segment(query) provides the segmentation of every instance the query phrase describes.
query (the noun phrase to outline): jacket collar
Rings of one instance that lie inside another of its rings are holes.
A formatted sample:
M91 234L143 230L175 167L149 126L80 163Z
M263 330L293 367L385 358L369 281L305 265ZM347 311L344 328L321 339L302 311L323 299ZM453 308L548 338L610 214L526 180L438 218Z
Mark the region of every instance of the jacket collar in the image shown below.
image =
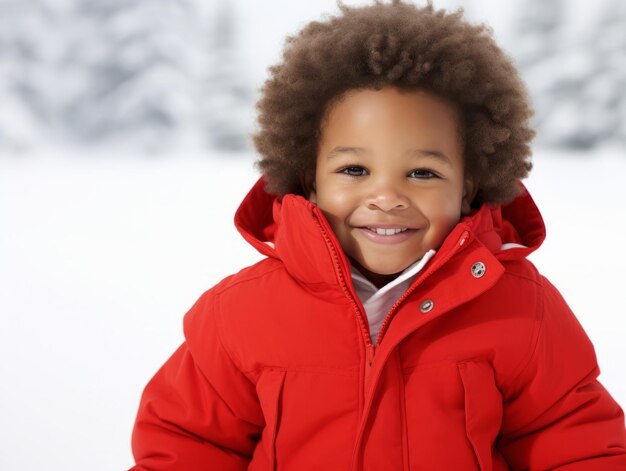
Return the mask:
M263 179L259 179L240 205L235 216L235 225L244 238L263 255L281 260L291 275L302 282L318 284L336 284L338 276L350 277L349 263L323 215L316 205L301 196L290 194L280 197L265 192ZM490 206L486 204L471 215L463 218L446 239L431 263L446 258L451 251L457 251L459 240L477 241L500 261L524 258L539 247L545 238L545 227L541 216L533 200L524 187L522 194L506 206ZM504 243L517 245L515 249L501 250Z

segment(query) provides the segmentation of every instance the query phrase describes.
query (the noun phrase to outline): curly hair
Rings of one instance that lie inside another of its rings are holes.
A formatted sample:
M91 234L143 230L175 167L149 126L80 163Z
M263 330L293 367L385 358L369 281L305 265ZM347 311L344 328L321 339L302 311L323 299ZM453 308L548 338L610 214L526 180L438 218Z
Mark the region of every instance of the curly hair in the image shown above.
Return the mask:
M314 185L316 159L323 120L330 106L350 89L380 89L389 86L404 90L424 90L451 101L459 110L465 172L473 179L478 190L473 205L507 203L521 191L520 181L531 169L529 144L535 133L528 125L532 114L526 89L513 63L497 45L486 26L470 24L462 19L462 9L452 13L434 9L431 3L422 8L396 0L389 4L377 2L365 7L348 7L339 3L341 14L323 21L312 21L296 35L287 38L281 63L271 67L257 106L259 130L252 138L261 157L257 164L263 174L267 191L276 194L296 193L307 197Z

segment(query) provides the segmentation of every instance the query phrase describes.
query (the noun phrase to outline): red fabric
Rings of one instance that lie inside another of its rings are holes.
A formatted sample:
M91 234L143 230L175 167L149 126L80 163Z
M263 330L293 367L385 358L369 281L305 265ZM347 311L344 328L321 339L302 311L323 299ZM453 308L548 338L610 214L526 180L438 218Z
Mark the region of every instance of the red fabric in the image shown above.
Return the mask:
M228 278L204 294L184 318L185 342L145 387L133 434L134 470L416 470L518 470L626 470L626 438L623 412L597 381L598 369L592 345L556 289L524 258L544 240L543 221L527 193L505 208L483 208L460 222L391 313L375 348L370 343L365 315L352 287L348 263L318 208L303 198L289 194L280 200L268 196L259 182L239 208L235 221L243 236L269 258ZM474 277L471 266L480 261L487 267L483 276ZM528 247L499 251L502 242L522 243ZM427 299L434 304L429 312L419 309Z

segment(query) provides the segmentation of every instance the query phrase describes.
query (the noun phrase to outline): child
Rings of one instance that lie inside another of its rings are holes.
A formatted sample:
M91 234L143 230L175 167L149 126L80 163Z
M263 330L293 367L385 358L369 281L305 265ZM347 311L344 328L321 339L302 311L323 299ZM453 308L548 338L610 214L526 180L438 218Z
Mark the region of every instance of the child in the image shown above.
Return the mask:
M341 16L310 24L288 40L282 63L272 68L258 105L260 130L255 137L263 177L245 198L234 219L240 232L266 259L229 277L205 293L184 318L185 342L146 385L133 434L134 470L466 470L545 469L598 470L626 469L626 437L622 410L596 380L599 372L592 345L559 293L526 259L544 240L543 220L520 181L529 172L530 112L526 93L515 69L484 28L465 23L460 13L449 14L396 1L357 8L341 7Z

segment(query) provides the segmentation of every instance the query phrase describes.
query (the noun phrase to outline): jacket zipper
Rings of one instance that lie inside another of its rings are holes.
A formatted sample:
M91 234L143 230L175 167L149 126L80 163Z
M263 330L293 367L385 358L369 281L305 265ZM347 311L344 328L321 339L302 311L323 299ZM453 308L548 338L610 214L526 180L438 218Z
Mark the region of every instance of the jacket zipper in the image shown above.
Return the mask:
M437 266L431 268L424 273L418 283L414 284L406 290L394 304L387 315L380 329L375 347L379 346L386 331L398 307L414 290L434 273L438 268L438 267L443 265L458 252L458 251L466 242L469 236L469 231L465 230L462 234L454 248L439 262Z
M332 257L339 283L344 293L352 303L354 309L360 324L366 350L366 359L364 369L364 385L363 396L366 392L370 377L373 363L376 352L376 346L373 344L367 323L365 314L357 302L354 296L350 290L345 280L344 274L344 270L334 244L330 236L328 230L324 225L325 220L319 217L316 213L317 209L314 209L314 214L323 236L331 252Z
M370 341L367 347L367 356L365 368L365 379L364 383L366 389L370 382L370 381L373 362L376 351L376 346Z
M317 209L315 207L313 212L322 234L330 250L338 279L344 293L351 301L360 323L366 350L366 360L364 368L364 383L363 396L370 382L373 363L377 348L380 344L385 333L394 315L397 308L421 283L428 278L437 270L440 265L444 265L465 243L469 237L469 231L465 229L454 248L435 266L426 271L418 283L407 289L399 299L393 305L381 326L376 344L371 341L371 336L366 321L366 315L359 306L346 283L342 266L334 244L329 235L328 229L324 226L325 220L319 217L316 213Z
M413 288L409 288L394 304L381 327L376 344L372 343L368 328L366 322L366 315L359 306L347 285L340 259L328 230L324 225L325 219L319 217L317 213L318 209L314 207L313 214L328 247L330 251L339 283L344 293L351 301L360 322L361 328L366 349L366 360L364 370L364 380L361 400L363 401L361 407L365 408L365 395L368 387L371 381L372 368L377 346L379 346L383 336L392 317L400 303L417 287L417 283ZM440 265L446 263L458 250L465 243L469 236L469 232L466 229L462 234L454 249L441 260ZM431 267L420 280L420 284L432 274L438 267Z

